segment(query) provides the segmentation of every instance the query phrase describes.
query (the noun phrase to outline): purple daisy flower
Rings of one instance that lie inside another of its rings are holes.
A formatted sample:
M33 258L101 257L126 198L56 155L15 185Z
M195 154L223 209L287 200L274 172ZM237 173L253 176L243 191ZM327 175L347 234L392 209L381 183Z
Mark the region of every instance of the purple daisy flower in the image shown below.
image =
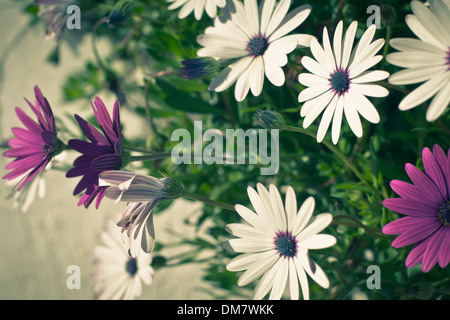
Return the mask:
M117 170L121 168L124 149L124 139L121 131L118 100L115 102L113 110L113 121L112 121L106 108L101 99L97 97L92 106L97 121L101 129L102 133L89 123L77 115L75 117L81 129L89 141L74 139L69 141L69 146L82 154L73 163L74 167L67 172L66 177L70 178L74 177L83 176L74 190L74 196L85 190L77 205L83 205L87 208L93 201L96 197L96 208L98 208L103 197L106 187L99 186L99 174L104 171L109 170Z
M10 180L23 176L18 183L19 191L39 173L42 172L53 157L59 151L59 145L56 133L56 129L54 117L48 101L42 94L38 86L34 86L34 91L36 99L34 105L25 99L37 118L38 122L36 122L32 119L19 107L15 109L17 116L26 128L12 127L12 133L16 136L8 141L11 148L2 154L6 157L16 158L6 166L6 170L12 170L2 178Z
M407 258L405 264L409 268L422 262L422 272L429 272L438 261L441 268L447 267L450 260L450 148L447 157L440 146L435 145L432 152L427 148L423 149L422 156L425 173L409 163L405 165L405 169L413 184L395 180L391 181L391 188L402 198L393 198L384 200L383 205L387 208L407 216L391 222L382 228L384 234L400 234L392 243L392 247L398 248L416 243Z

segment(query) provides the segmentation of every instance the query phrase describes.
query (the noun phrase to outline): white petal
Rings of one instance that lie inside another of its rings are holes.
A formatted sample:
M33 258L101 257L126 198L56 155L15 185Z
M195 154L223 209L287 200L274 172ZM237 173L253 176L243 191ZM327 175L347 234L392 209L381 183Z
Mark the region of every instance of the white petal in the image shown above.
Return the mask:
M299 260L301 263L304 269L311 278L318 284L322 287L326 289L329 288L330 283L326 275L320 266L314 261L306 255L304 256L299 256Z
M450 37L450 33L448 29L448 25L450 21L450 4L439 0L431 0L429 1L432 12L434 16L438 18L440 25L444 27L443 31L446 33L446 38L449 39ZM446 44L449 45L449 43Z
M305 300L309 300L309 286L307 277L304 269L298 257L295 257L293 261L295 265L298 278L302 291L303 299Z
M322 116L318 130L316 139L319 144L323 140L325 136L332 119L333 119L333 115L335 111L339 97L338 95L334 95L333 99L325 110Z
M268 240L264 241L249 239L231 239L224 242L224 247L229 250L230 249L235 252L245 253L250 252L260 252L268 250L272 250L274 246L273 241Z
M235 82L237 78L241 76L242 74L248 67L253 60L254 59L249 56L241 59L230 65L219 73L212 81L209 86L209 90L212 91L220 92L228 88Z
M427 121L431 122L435 120L441 116L442 114L447 108L449 104L450 100L450 81L448 78L446 85L441 88L440 90L433 99L430 105L427 110L426 115L426 117Z
M245 238L251 240L270 241L272 238L261 231L251 226L238 223L232 223L226 225L225 230L235 236L241 238Z
M315 74L324 78L329 78L330 76L330 72L324 67L316 61L311 58L307 56L304 56L301 60L302 65L309 71L314 74ZM310 41L313 42L313 41L314 40Z
M357 111L356 104L356 103L351 94L347 94L345 99L344 110L345 117L352 131L358 138L362 137L363 133L363 131L360 119Z
M443 73L436 75L431 79L421 85L408 94L399 104L399 109L403 111L408 110L417 106L427 100L435 94L441 87L447 83L443 80L447 80L449 74Z
M336 61L336 66L339 68L341 66L342 54L342 42L343 24L342 19L338 24L335 30L333 41L333 49Z
M351 78L359 76L360 74L375 65L382 60L383 56L379 55L375 56L373 56L366 59L360 63L356 65L352 64L349 70L349 77Z
M279 256L274 249L262 252L258 253L248 253L240 254L230 260L226 266L227 270L234 272L245 270L255 266L258 266L263 263L273 258L278 259ZM273 263L276 261L274 259Z
M287 219L287 229L290 230L293 228L297 213L297 206L296 195L294 189L290 186L288 186L287 189L285 199L285 207Z
M413 68L401 70L395 73L389 77L388 82L395 85L410 84L416 83L423 82L430 79L436 75L446 71L446 66L436 66L434 67L423 67Z
M298 101L301 102L307 101L312 99L330 90L330 86L329 84L326 84L322 85L318 85L307 88L301 91L298 97Z
M337 102L336 109L333 116L332 127L331 131L332 139L333 144L337 144L337 143L339 139L342 121L343 112L344 108L345 100L345 96L340 96Z
M276 274L281 271L280 270L282 262L282 259L278 259L278 260L272 268L267 272L264 275L256 286L254 291L253 294L252 299L257 300L261 300L269 291L273 286L275 279Z
M299 300L299 282L296 270L296 267L293 259L289 259L289 284L290 294L291 300Z
M281 0L278 4L273 12L269 22L267 26L265 34L266 36L270 36L277 28L285 17L289 9L290 4L292 0Z
M261 22L260 29L261 34L266 34L267 27L270 21L273 11L275 7L275 0L267 0L262 2L261 1L259 9L261 18L260 21Z
M317 98L316 98L312 104L308 104L309 101L304 104L302 108L301 112L303 112L303 108L308 107L306 115L303 121L303 128L307 128L319 115L328 105L334 96L334 93L330 90L325 93Z
M448 20L443 26L440 22L424 4L417 1L411 1L411 9L416 17L417 17L420 23L432 34L437 37L439 41L443 42L445 45L450 46L450 35L447 31L448 25Z
M329 80L321 77L314 74L306 73L301 73L298 78L298 81L303 85L309 87L319 85L326 85L326 84L330 85L330 84Z
M269 300L280 300L286 286L289 270L289 264L288 259L280 259L281 263L281 264L275 276L274 283L271 293L269 297Z
M337 241L335 237L331 235L323 234L316 234L316 235L309 237L309 238L299 242L297 244L299 248L308 249L322 249L330 247L336 244Z
M254 209L264 225L265 229L263 230L269 230L275 232L279 230L275 225L274 215L270 198L270 195L266 188L260 183L258 183L257 186L258 193L253 188L249 187L247 188L247 192L250 200ZM267 231L263 231L266 233L267 235Z
M273 268L274 265L279 258L278 254L275 253L275 251L267 251L262 253L253 253L248 255L256 256L252 258L258 263L253 263L239 278L237 282L238 286L244 286L257 279L271 268Z
M364 95L374 97L384 97L388 95L389 91L385 88L379 85L369 84L358 84L354 83L356 84L351 84L351 89L356 91Z
M202 48L197 51L197 55L200 57L212 57L216 59L229 59L240 58L248 55L248 51L244 48L232 47L205 47L203 48Z
M279 230L285 230L287 229L286 218L286 213L283 204L281 196L277 188L272 184L270 184L269 189L270 197L274 214L275 220Z
M311 5L304 5L294 9L290 12L286 16L275 31L275 32L270 35L269 41L273 41L282 37L290 32L296 28L307 18L311 11Z
M258 96L261 94L263 86L264 80L264 64L262 56L257 56L254 60L251 66L250 77L250 87L251 91L254 96Z
M347 68L351 53L352 53L352 49L355 35L357 30L358 23L357 21L353 21L348 28L345 34L344 39L343 50L342 55L341 68Z
M380 122L380 117L378 113L378 112L372 103L363 95L358 92L350 90L349 93L351 96L351 98L354 102L358 112L363 117L370 122L375 124Z
M351 79L352 83L360 83L375 82L383 80L388 78L389 76L389 72L384 71L380 70L375 70L377 71L371 71L360 74L358 77Z
M273 64L269 62L266 59L264 60L265 64L265 73L268 80L274 85L279 87L282 86L285 82L285 75L282 68Z
M323 46L326 58L326 65L322 65L328 70L331 70L330 73L336 70L337 69L335 60L329 37L327 28L325 27L324 26L323 33Z
M310 50L314 57L320 65L324 68L325 68L328 73L333 73L335 69L333 61L330 60L325 51L319 43L316 38L312 38L310 44ZM326 28L324 28L325 32Z
M294 236L297 236L303 229L309 221L313 213L315 205L315 201L314 197L310 196L304 201L299 210L293 227L291 231Z
M242 220L243 219L251 225L256 228L260 230L265 232L269 232L272 231L270 227L265 224L263 219L252 211L246 207L239 204L235 205L235 207L236 212L241 216Z
M442 54L440 55L432 53L424 52L417 53L411 52L395 52L387 55L386 59L389 63L400 67L407 68L423 67L438 66L443 66L445 59Z
M391 39L389 43L391 47L392 47L397 50L402 51L416 51L421 52L423 51L436 54L442 54L443 50L433 45L417 39L407 38L393 38L395 39Z
M316 216L312 219L311 220L307 227L302 230L298 235L297 237L297 241L301 241L306 239L320 232L324 229L331 223L332 219L333 219L331 214L329 213L323 213Z
M244 4L245 8L246 15L248 20L248 23L250 27L249 31L251 35L255 35L259 34L259 24L258 7L256 1L257 0L245 0Z
M446 49L442 42L436 39L436 37L431 34L419 21L415 15L410 14L406 16L405 20L408 26L411 30L411 31L415 33L417 37L419 37L421 40L433 45L445 51Z

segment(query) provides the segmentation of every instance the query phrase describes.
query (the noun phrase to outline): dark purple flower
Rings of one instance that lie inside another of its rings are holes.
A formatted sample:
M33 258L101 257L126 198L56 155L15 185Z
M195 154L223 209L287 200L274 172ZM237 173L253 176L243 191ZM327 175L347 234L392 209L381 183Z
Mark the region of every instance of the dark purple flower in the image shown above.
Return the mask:
M97 210L107 187L100 187L98 177L101 172L108 170L116 170L121 169L124 146L124 140L121 131L118 100L115 102L113 110L113 121L112 121L106 108L101 99L97 97L92 105L98 124L101 129L102 133L89 123L77 115L75 117L81 129L89 141L74 139L69 141L69 146L83 155L74 160L73 168L67 172L66 177L70 178L72 177L83 176L74 190L74 196L85 190L77 205L83 205L87 208L97 196L96 206Z
M441 268L447 267L450 260L450 148L447 157L440 146L435 145L432 152L427 148L423 149L422 156L425 173L409 163L404 167L413 184L395 180L391 181L391 188L402 198L393 198L384 200L383 205L387 208L407 216L387 224L382 231L386 234L400 234L392 243L393 248L402 247L416 243L407 258L405 263L406 267L412 267L422 262L422 272L429 272L438 261Z
M26 99L25 100L37 117L38 123L31 119L20 107L15 108L17 115L26 128L13 127L12 132L16 137L9 140L9 144L12 149L6 151L3 155L6 157L16 158L6 166L6 170L13 170L7 174L2 178L10 180L23 176L18 185L20 190L39 173L42 172L53 157L57 153L59 144L56 134L55 122L51 108L47 100L42 94L38 86L34 86L35 99L35 106Z

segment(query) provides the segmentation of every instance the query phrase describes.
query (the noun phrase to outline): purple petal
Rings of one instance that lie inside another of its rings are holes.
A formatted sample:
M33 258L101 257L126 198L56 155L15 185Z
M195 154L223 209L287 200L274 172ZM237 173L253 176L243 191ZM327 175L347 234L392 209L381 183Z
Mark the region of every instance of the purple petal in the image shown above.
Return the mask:
M98 185L98 174L97 172L93 172L85 175L79 182L75 188L73 194L76 195L83 191L85 189L89 187L89 186Z
M426 239L420 242L412 249L407 258L405 262L406 267L410 268L416 265L421 262L423 258L424 252L430 240L430 238L426 238Z
M447 191L446 198L447 200L450 199L450 161L446 156L444 152L440 146L438 145L434 145L433 150L433 154L443 173L443 174L445 181ZM449 150L449 155L450 153L450 148Z
M29 144L37 144L41 145L43 142L41 135L42 130L41 132L40 130L39 135L36 135L32 132L23 128L13 127L11 130L13 134L15 134L17 137L22 139Z
M55 133L46 130L42 132L41 136L44 141L45 142L47 146L55 146L57 141L57 137L56 137Z
M73 139L74 140L69 140L68 145L73 149L81 153L94 157L94 158L102 155L110 153L108 148L88 142L83 140Z
M92 161L91 166L95 169L99 171L112 170L116 169L120 169L122 162L122 161L121 157L115 154L106 154L108 155L103 155L96 158Z
M75 115L75 118L84 134L89 140L95 144L98 144L108 146L110 145L109 141L93 126L89 123L77 115Z
M428 148L424 148L422 152L422 156L424 167L426 173L433 181L436 185L443 199L447 199L447 189L446 184L444 178L444 174L441 169L431 152Z
M441 268L444 268L449 264L450 260L450 228L448 227L446 228L442 228L444 229L444 233L441 248L439 254L439 264Z
M124 151L124 139L122 135L120 135L114 146L115 153L120 156L122 156Z
M427 272L431 270L438 260L440 247L445 235L444 228L439 228L430 238L429 243L424 252L422 263L422 271Z
M43 151L42 147L38 147L34 146L32 147L24 147L11 149L4 152L3 155L6 157L15 157L22 158L37 154L43 155Z
M42 115L39 109L35 107L32 103L25 98L25 100L29 106L32 111L33 111L42 127L43 128L46 130L50 130L50 128L49 126Z
M113 109L113 127L116 134L116 135L120 137L121 135L121 125L120 120L119 105L118 100L116 100Z
M398 180L392 180L390 184L391 188L400 196L405 199L408 199L414 201L420 202L425 205L429 206L431 208L435 208L443 204L439 202L433 203L428 198L424 197L422 192L414 185Z
M40 137L43 130L38 124L27 115L26 115L24 111L18 107L15 108L16 112L16 113L22 123L35 135Z
M436 216L439 208L433 209L419 202L401 198L392 198L383 200L383 205L387 208L394 211L410 216L420 217L429 216Z
M75 177L88 174L89 173L93 172L93 170L89 162L88 164L87 164L76 166L71 169L66 173L66 177L69 178Z
M37 154L21 159L17 159L7 164L5 168L8 170L14 169L18 170L22 170L23 168L23 172L24 172L32 168L39 166L43 159L44 157L42 152L41 154Z
M404 231L391 243L392 247L397 248L406 246L420 241L430 236L434 232L442 226L438 219L425 219L417 218L415 219L413 218L414 221L408 221L408 225L404 227ZM419 221L424 220L426 221Z
M110 117L106 107L103 102L100 98L96 97L94 102L95 108L93 105L94 112L96 116L98 122L100 126L111 143L112 144L114 144L117 139L117 137L113 129L113 124Z
M104 197L105 192L107 188L105 187L99 187L98 189L98 193L96 198L96 202L95 205L96 209L98 209L101 202Z
M435 184L430 178L417 168L411 164L407 163L405 166L406 171L408 175L413 182L419 189L423 194L423 196L429 199L434 203L443 203L443 199L441 194Z

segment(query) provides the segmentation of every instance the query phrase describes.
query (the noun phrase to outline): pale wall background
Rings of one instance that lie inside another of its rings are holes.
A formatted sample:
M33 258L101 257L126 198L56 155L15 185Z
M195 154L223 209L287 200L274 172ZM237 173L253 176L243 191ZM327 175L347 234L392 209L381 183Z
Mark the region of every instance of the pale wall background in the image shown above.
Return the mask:
M100 234L107 220L114 217L123 210L124 204L116 205L106 198L102 203L100 210L77 207L78 198L71 196L78 179L66 179L63 172L50 171L46 176L47 192L45 199L37 199L27 213L23 213L18 209L13 209L11 200L5 200L10 188L5 185L5 179L0 182L0 293L0 299L93 299L93 294L91 288L94 283L91 277L94 246L101 245ZM44 40L44 29L42 25L29 30L19 40L17 36L29 20L21 11L27 1L1 0L0 5L0 54L1 60L0 73L0 138L2 142L11 137L10 127L22 125L15 115L14 106L20 106L27 112L31 112L22 97L27 97L30 101L34 101L33 87L38 84L52 106L55 115L69 111L73 113L79 111L80 105L64 105L61 93L61 84L66 75L84 65L85 61L93 57L89 38L78 44L79 51L75 53L64 44L61 49L61 61L58 67L45 62L47 57L54 47L52 40ZM152 285L144 288L142 299L211 299L202 289L209 288L207 283L202 283L203 265L186 265L157 271ZM201 204L182 201L177 202L168 210L155 218L157 238L166 241L171 240L171 236L165 231L168 227L189 235L194 235L194 231L182 224L184 218L201 208ZM81 270L81 290L69 290L66 286L66 281L69 275L66 271L69 265L78 265ZM0 156L0 175L5 176L6 158ZM143 130L142 123L136 122L135 132L128 131L124 134L131 135ZM112 108L112 97L102 97L108 107ZM130 115L123 112L122 116L125 121L131 121Z

